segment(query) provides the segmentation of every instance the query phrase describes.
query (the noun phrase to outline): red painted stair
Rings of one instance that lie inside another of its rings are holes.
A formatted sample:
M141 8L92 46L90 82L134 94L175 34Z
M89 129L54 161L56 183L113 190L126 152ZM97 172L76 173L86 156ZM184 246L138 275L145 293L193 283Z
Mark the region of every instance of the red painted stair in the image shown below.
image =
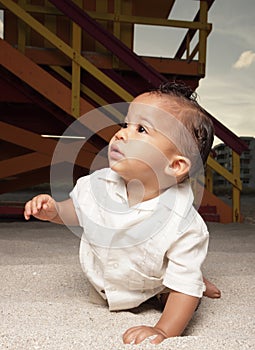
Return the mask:
M198 211L199 211L200 214L205 221L214 222L220 222L220 216L217 212L217 207L213 205L204 205L206 206L201 206Z

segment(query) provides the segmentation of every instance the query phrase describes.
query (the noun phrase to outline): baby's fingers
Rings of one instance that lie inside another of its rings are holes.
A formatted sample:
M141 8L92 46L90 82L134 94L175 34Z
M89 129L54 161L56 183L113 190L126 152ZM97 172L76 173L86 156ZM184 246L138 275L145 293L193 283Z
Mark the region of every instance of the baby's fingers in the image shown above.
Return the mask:
M27 221L29 219L31 215L35 216L40 213L41 210L44 209L46 210L48 207L47 203L48 203L50 196L48 195L40 195L33 198L33 199L26 203L24 212L24 216Z
M34 197L31 202L31 207L32 215L34 215L38 214L38 213L42 208L42 199L41 201L40 196L36 196L38 197Z
M31 215L32 215L32 213L31 206L32 202L30 199L30 201L26 203L24 211L24 216L26 220L29 220Z
M41 208L41 204L37 202L37 198L36 197L26 203L24 212L24 216L27 221L29 219L31 215L36 215Z
M153 344L157 345L158 344L162 342L162 341L166 339L166 337L164 335L160 334L157 335L152 337L151 338L150 343Z
M133 327L127 330L123 335L123 340L124 344L127 344L134 343L137 331L138 332L140 328L140 326L136 326L138 327Z
M123 338L123 342L126 344L139 344L148 338L152 344L158 344L163 341L165 337L161 334L153 327L145 326L136 326L138 327L133 327L129 329L124 333Z
M47 203L49 200L49 196L47 195L40 195L36 197L35 197L33 201L32 200L33 210L33 214L35 214L42 209L47 209L48 207Z

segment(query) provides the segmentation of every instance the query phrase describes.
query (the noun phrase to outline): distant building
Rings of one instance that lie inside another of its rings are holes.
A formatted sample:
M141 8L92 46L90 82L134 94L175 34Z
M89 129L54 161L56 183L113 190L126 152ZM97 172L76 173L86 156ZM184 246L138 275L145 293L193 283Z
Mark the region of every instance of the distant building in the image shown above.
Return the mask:
M240 170L241 180L243 185L243 189L246 190L250 189L255 190L255 137L239 137L246 143L250 150L245 151L241 154L240 161ZM213 150L214 150L214 156L215 160L225 168L230 171L232 171L232 150L227 146L223 143L222 143L215 146ZM229 182L218 174L214 172L214 185L215 189L219 189L224 187L228 188L231 186Z

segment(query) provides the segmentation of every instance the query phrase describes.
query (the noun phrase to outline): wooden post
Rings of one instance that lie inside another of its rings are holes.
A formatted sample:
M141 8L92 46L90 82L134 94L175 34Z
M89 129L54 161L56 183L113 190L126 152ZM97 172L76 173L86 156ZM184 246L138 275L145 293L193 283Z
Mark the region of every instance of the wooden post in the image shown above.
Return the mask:
M119 19L120 15L120 11L121 5L120 0L115 0L114 3L114 20L113 29L113 33L119 40L120 38L120 23ZM118 69L119 67L119 59L114 54L112 60L113 67L114 69Z
M49 15L45 15L44 18L44 23L47 28L52 32L55 34L56 34L56 16L51 14ZM54 48L54 45L47 41L47 39L44 39L44 43L45 47L50 48ZM54 9L54 6L49 2L51 1L46 0L45 3L45 7Z
M202 76L206 75L205 74L206 58L206 54L207 34L207 30L205 29L199 29L199 74ZM200 23L204 25L204 27L207 23L208 11L208 5L207 1L200 1Z
M26 25L22 20L18 19L18 50L24 54L25 53L26 41ZM24 8L26 4L26 0L19 0L18 3L21 8Z
M238 188L238 186L233 185L232 190L232 198L233 222L241 222L240 203L240 188ZM232 150L232 170L236 184L237 184L237 182L240 178L240 157L236 152Z
M81 80L80 82L81 76L81 67L79 63L74 59L72 61L72 97L71 106L72 114L75 118L79 118L80 116L80 88ZM77 52L80 56L81 50L81 39L82 33L81 29L76 23L72 22L72 47L74 51L75 52ZM75 3L81 7L82 5L82 0L76 0Z
M213 172L211 168L207 166L206 171L206 180L205 185L206 183L206 189L211 193L213 193Z

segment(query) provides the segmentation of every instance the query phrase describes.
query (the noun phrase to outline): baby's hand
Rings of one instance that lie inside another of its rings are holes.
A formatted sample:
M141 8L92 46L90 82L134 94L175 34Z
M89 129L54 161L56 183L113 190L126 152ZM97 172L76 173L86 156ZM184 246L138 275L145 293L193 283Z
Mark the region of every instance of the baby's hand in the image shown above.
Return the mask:
M143 326L136 326L138 327L133 327L127 330L123 335L123 342L126 344L139 344L147 338L151 338L150 343L153 344L158 344L162 342L163 340L167 338L167 335L160 329L155 327Z
M50 221L54 219L58 214L57 209L57 205L55 201L50 195L46 194L42 194L35 197L31 200L26 203L24 211L24 216L26 220L30 219L31 215L38 219L45 221Z

